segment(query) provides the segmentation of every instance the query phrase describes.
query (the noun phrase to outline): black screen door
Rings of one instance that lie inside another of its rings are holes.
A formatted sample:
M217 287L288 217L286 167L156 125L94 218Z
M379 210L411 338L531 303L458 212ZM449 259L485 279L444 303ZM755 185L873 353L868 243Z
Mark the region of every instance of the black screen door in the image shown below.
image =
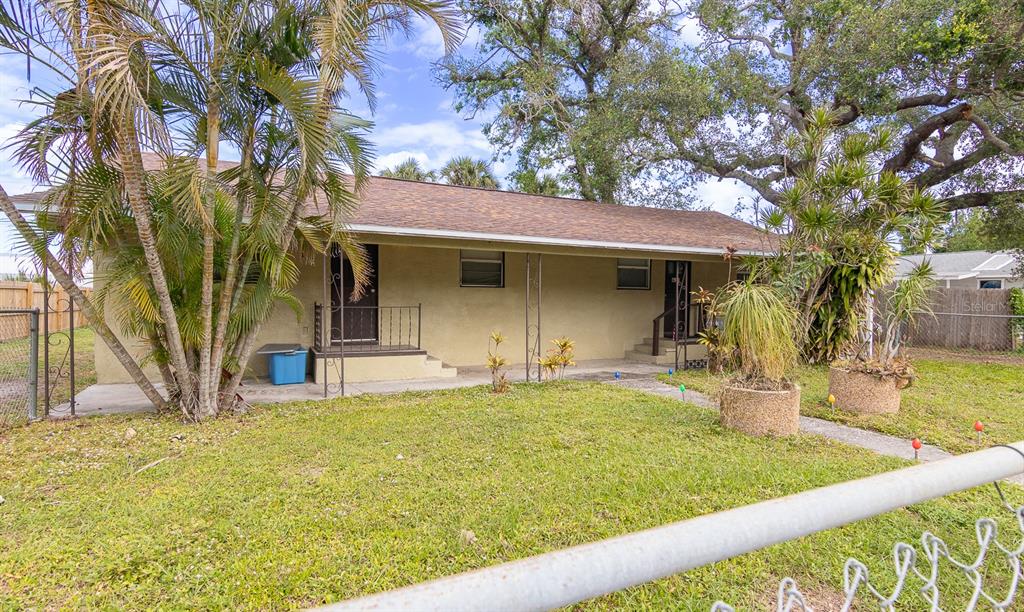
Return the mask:
M363 245L368 254L371 278L361 297L355 301L351 300L354 289L354 278L350 262L342 256L339 249L335 249L331 256L332 300L331 337L333 343L341 342L363 344L375 344L379 341L378 312L378 245ZM344 298L344 316L342 317L342 303L340 297L343 292ZM344 318L344 334L340 335ZM339 287L343 287L343 291L339 291Z
M670 312L664 316L664 337L670 339L674 338L673 329L678 322L679 338L684 339L688 337L689 322L688 318L690 299L690 282L691 262L685 261L666 261L665 292L665 310ZM678 314L675 309L678 302Z

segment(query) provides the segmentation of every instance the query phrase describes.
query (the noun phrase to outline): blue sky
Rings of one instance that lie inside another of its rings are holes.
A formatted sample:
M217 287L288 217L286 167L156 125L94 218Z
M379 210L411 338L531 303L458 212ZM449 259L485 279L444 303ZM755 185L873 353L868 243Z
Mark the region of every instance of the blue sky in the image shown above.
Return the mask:
M418 22L408 38L395 37L382 54L377 82L377 106L375 115L371 115L365 100L353 97L349 105L349 111L374 121L374 129L370 138L376 148L378 169L392 166L413 156L426 168L437 168L452 156L461 155L491 159L494 152L481 132L485 117L469 119L460 116L452 108L452 95L434 80L430 65L443 55L442 39L435 27ZM29 84L26 80L24 60L13 56L0 56L0 141L5 142L35 113L32 107L18 104L17 100L28 98ZM708 183L697 189L702 203L726 213L732 212L739 196L747 195L748 191L730 181ZM6 152L0 152L0 183L10 195L36 190L37 186L11 163ZM0 225L0 273L12 272L22 267L11 254L15 251L13 236L7 222L4 218ZM513 165L511 161L493 161L493 168L504 182ZM54 83L35 70L32 85L48 88ZM477 39L471 31L463 43L464 49L471 51Z

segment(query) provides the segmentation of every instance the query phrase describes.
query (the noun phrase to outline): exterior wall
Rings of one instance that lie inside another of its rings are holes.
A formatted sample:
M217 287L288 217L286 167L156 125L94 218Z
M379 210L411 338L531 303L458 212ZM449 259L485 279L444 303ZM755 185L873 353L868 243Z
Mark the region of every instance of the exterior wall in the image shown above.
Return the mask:
M422 346L429 354L453 366L482 365L486 359L489 336L492 330L500 330L508 338L500 352L514 364L525 363L525 253L505 252L505 288L459 287L459 249L380 245L380 304L395 306L422 304ZM620 359L644 338L651 335L651 320L663 311L665 297L664 260L652 260L651 290L616 290L616 259L612 257L549 255L542 257L541 335L543 351L549 348L551 339L564 335L576 340L576 359ZM694 286L717 287L727 282L728 265L720 261L695 262L693 266Z
M364 355L346 358L344 362L344 374L347 383L405 380L456 376L457 372L455 368L444 368L438 360L429 359L424 355L420 353L408 355ZM314 359L313 375L315 383L323 383L325 374L329 384L339 384L341 371L339 359L318 357Z
M379 306L406 306L422 304L422 349L451 366L484 365L491 330L500 330L508 338L500 351L513 365L525 362L525 253L506 250L504 288L460 287L459 249L391 244L379 245ZM542 351L549 349L551 339L565 335L576 341L576 359L618 359L651 334L651 320L664 310L665 291L664 260L652 260L650 290L616 290L616 260L614 256L544 254L543 259L541 319ZM303 306L301 318L287 306L277 305L271 319L264 324L256 346L268 343L299 343L307 347L313 342L313 303L323 301L323 262L319 259L301 266L299 282L293 291ZM729 268L718 256L693 262L693 287L717 288L726 282ZM127 374L102 342L96 342L96 366L100 383L128 382ZM250 375L266 376L266 358L257 355L249 364ZM96 287L103 286L101 262L97 262ZM143 355L146 349L135 343L132 349ZM154 369L149 369L152 380L160 380ZM114 317L108 314L108 321L116 331Z
M300 277L293 291L302 305L302 314L299 318L290 307L280 304L276 306L271 317L262 327L260 335L256 343L257 347L267 343L300 343L304 346L311 346L313 337L313 318L314 302L323 302L323 270L322 261L318 260L300 265ZM127 373L103 342L97 341L94 348L98 383L114 383L131 382ZM143 356L147 350L142 343L126 339L120 332L114 314L108 310L106 318L108 325L115 331L133 354ZM249 362L252 375L263 377L267 375L266 356L256 356ZM101 288L105 282L101 258L94 263L94 289ZM144 369L151 380L159 382L160 378L155 367L149 366Z

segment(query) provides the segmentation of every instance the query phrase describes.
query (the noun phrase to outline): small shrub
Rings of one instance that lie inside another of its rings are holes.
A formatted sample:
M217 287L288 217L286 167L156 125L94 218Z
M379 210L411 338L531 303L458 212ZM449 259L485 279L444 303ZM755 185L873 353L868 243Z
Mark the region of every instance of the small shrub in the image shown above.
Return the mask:
M506 339L500 331L494 330L490 335L488 343L488 353L487 366L492 375L492 391L495 393L505 393L509 388L510 384L503 369L508 363L507 359L500 355L498 352L500 346Z
M710 374L722 374L729 364L730 352L723 343L721 330L716 323L721 313L721 307L716 294L699 286L697 290L692 292L694 302L701 305L702 329L697 335L697 342L707 350L707 368Z
M575 342L567 337L560 337L550 341L555 345L554 348L548 350L547 354L538 362L547 374L548 378L554 378L557 371L558 380L562 380L564 376L564 371L566 367L577 365L573 362Z

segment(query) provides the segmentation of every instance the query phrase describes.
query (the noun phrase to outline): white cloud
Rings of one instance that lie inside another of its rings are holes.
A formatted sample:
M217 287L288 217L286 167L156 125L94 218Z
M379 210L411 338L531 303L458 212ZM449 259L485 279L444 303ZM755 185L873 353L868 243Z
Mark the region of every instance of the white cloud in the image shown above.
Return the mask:
M704 39L699 22L695 17L683 17L676 22L676 30L680 42L687 46L696 47L704 43Z
M22 171L10 158L10 151L1 151L0 156L0 184L9 195L15 195L29 192L34 190L35 184L31 177ZM0 125L0 146L5 145L24 127L23 123L12 122Z
M372 134L371 139L377 147L379 155L376 165L378 169L390 166L397 160L401 161L411 156L417 159L425 168L438 168L453 156L470 156L490 160L492 153L491 147L475 123L453 120L434 120L420 123L406 123L384 128Z
M422 168L430 164L430 157L422 151L416 151L402 150L385 154L377 157L375 161L375 167L377 171L394 167L410 158L415 159Z
M747 221L754 221L753 209L754 201L758 196L753 190L738 181L732 180L707 179L694 188L696 194L698 206L708 206L717 211L732 216L736 216L737 204L743 209L740 218ZM764 202L760 202L761 208L765 206Z
M403 50L409 52L418 57L430 61L436 61L445 55L444 41L440 29L431 21L420 19L414 24L408 40L399 47ZM481 30L475 26L471 26L465 31L461 41L454 41L459 43L458 50L462 52L469 53L476 47L481 38Z

